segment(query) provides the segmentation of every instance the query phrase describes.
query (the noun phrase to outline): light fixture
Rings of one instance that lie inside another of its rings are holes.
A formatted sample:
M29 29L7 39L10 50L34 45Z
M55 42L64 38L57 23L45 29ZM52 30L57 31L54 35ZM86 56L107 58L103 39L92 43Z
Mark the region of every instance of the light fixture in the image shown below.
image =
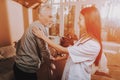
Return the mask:
M45 3L49 0L12 0L19 3L25 7L29 8L32 7L30 8L35 8L36 7L42 3Z

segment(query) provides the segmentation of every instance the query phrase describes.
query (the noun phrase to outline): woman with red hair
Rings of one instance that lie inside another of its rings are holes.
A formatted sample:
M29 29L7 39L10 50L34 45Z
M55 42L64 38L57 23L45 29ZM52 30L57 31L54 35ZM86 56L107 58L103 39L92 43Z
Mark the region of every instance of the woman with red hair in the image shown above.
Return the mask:
M69 56L66 62L66 63L63 74L62 79L63 80L91 80L92 65L94 62L96 66L97 64L98 66L102 51L101 40L101 26L100 15L96 7L94 6L90 6L92 7L87 7L82 9L80 12L79 20L78 23L80 30L80 37L78 41L72 46L67 47L67 48L54 43L48 38L44 35L44 33L37 28L33 28L33 32L37 37L41 38L45 41L51 46L57 50L64 53L65 54L69 54Z

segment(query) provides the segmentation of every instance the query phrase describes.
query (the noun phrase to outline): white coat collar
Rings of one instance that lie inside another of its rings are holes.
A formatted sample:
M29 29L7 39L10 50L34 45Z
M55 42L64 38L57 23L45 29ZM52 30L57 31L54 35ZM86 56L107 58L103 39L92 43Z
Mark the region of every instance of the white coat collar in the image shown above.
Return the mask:
M89 38L85 38L83 41L82 38L77 42L77 46L80 46L78 45L83 44L88 41L92 39L92 37L87 37Z

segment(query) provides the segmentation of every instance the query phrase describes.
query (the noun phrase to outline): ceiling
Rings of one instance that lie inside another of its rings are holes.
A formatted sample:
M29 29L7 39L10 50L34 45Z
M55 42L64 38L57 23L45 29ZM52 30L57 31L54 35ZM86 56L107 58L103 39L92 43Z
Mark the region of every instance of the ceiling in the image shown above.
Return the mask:
M48 0L12 0L19 3L24 6L28 8L31 7L33 8L37 6L42 2L46 2Z

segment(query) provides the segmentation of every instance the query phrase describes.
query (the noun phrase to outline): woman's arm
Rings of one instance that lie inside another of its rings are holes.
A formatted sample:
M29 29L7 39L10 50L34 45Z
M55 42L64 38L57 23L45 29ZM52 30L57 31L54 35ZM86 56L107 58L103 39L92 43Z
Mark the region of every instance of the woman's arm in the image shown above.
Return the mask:
M41 38L45 41L51 46L57 50L61 52L68 53L68 49L57 44L56 44L44 35L44 34L39 28L35 27L34 26L32 30L34 35L35 35L39 38Z

